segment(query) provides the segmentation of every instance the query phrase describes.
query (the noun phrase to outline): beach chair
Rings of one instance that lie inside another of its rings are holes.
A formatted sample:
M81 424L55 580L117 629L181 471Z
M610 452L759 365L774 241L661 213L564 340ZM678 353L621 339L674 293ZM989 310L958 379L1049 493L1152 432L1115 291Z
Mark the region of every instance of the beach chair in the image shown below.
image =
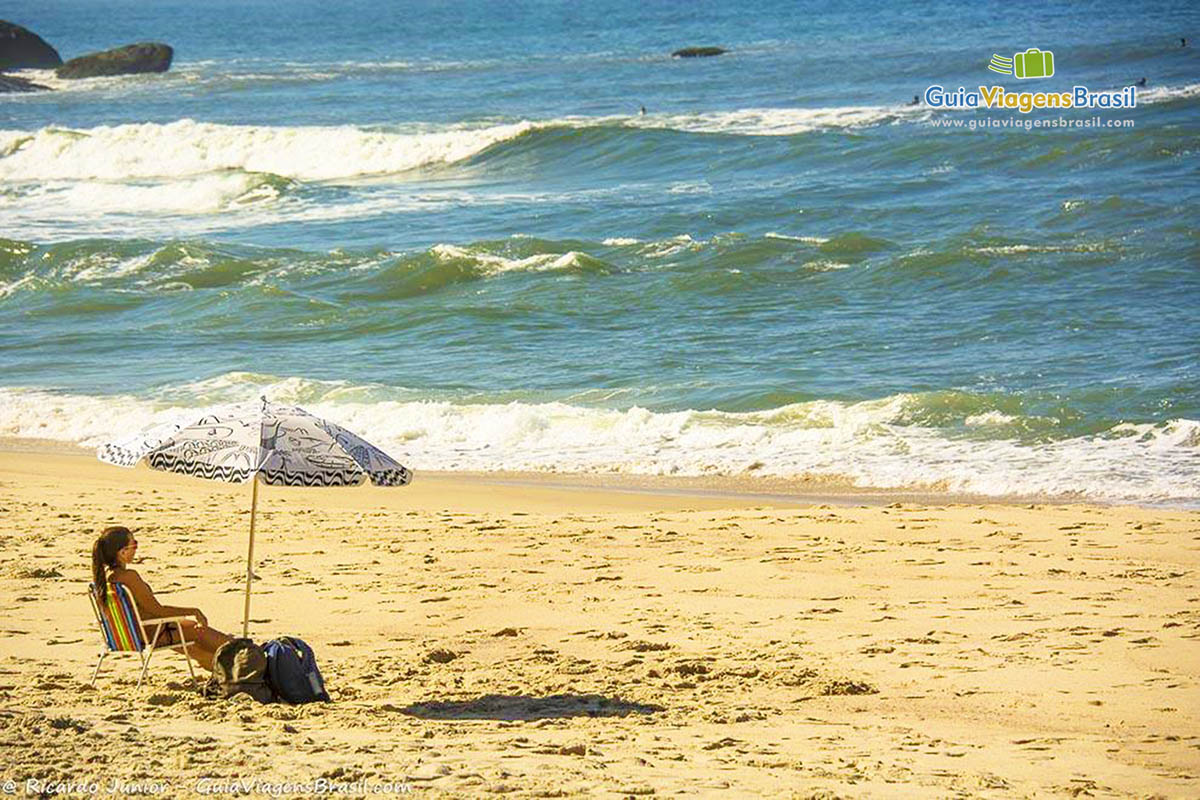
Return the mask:
M88 594L101 632L102 646L91 681L94 686L105 657L114 653L136 653L141 659L142 669L137 685L139 689L147 674L151 656L156 649L180 649L185 658L193 686L195 686L195 676L181 624L185 617L169 617L150 619L147 624L153 632L150 642L146 641L143 622L127 588L117 582L109 582L109 590L102 602L97 598L94 585L89 583ZM172 625L176 627L181 645L157 645L160 635Z

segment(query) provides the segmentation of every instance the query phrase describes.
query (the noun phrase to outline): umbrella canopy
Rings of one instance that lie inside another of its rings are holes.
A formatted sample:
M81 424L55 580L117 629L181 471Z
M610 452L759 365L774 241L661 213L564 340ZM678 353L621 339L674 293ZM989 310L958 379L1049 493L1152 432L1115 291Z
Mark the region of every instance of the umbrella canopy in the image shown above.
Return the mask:
M264 397L261 402L206 411L191 424L175 423L155 426L127 439L101 446L96 454L101 461L128 468L144 460L153 469L233 483L253 482L243 633L248 634L250 588L258 482L283 486L354 486L369 481L378 486L402 486L411 482L412 472L374 446L344 428L296 407L273 404Z
M151 468L227 482L244 483L256 476L267 485L304 486L356 486L368 480L379 486L401 486L411 481L412 472L374 446L344 428L295 407L276 405L263 398L260 403L210 410L190 424L157 425L123 441L102 445L97 454L100 461L131 468L144 459Z

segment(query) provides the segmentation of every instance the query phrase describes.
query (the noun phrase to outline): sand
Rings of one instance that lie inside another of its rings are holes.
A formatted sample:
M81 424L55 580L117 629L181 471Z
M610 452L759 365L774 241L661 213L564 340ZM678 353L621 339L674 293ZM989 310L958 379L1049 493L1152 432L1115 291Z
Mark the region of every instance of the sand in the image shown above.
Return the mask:
M109 658L94 689L88 683L100 641L85 596L91 540L108 523L138 528L140 571L165 603L202 607L215 627L240 628L249 488L106 466L79 455L0 452L0 792L62 789L160 796L317 796L325 789L441 796L963 797L1200 795L1200 516L1198 512L1037 504L833 502L697 491L636 491L421 473L404 489L261 489L252 636L300 635L314 647L335 702L295 707L203 699L190 689L181 655L156 653L147 685L136 691L136 658Z

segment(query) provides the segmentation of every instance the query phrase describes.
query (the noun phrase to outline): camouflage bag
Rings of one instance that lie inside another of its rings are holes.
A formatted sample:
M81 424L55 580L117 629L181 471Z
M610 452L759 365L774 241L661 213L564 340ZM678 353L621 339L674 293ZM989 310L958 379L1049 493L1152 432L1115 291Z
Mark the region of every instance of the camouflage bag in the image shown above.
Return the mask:
M220 646L214 654L212 676L204 687L203 694L210 699L224 699L243 692L261 703L273 702L274 695L266 681L267 659L261 647L247 638L236 638Z

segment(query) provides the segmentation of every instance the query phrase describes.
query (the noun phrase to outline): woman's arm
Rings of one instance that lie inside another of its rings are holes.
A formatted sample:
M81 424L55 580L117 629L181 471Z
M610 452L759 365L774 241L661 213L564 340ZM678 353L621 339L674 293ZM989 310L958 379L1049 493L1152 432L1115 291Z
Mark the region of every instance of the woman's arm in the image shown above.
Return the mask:
M156 618L175 616L194 616L201 625L206 625L206 619L197 607L180 607L163 605L158 602L149 586L142 580L136 571L130 570L123 570L118 581L128 588L144 620L148 622Z

